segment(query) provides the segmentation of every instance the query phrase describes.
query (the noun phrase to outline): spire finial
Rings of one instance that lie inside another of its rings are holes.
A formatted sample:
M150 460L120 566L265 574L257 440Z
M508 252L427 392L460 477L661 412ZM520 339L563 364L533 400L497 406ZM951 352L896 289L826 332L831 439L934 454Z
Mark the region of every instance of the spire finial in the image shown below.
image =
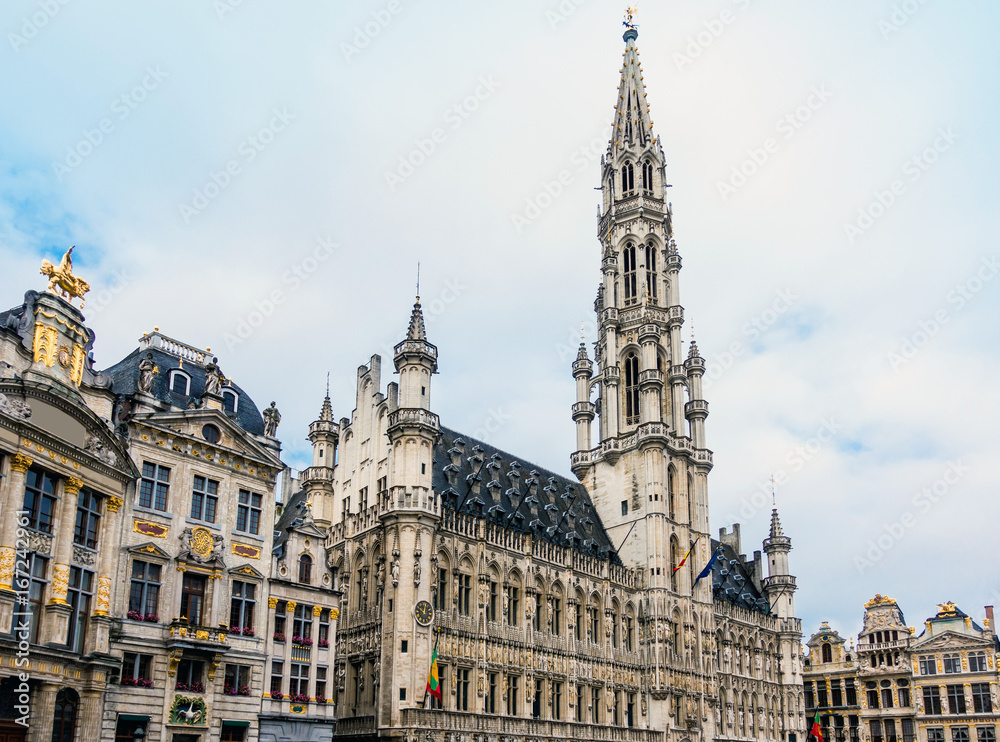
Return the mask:
M776 511L776 502L775 483L776 481L773 473L770 478L772 494L772 508Z
M583 321L581 321L580 328L580 334L581 344L585 343L585 337L584 326L585 326Z
M633 29L637 28L637 24L634 21L634 15L637 14L637 5L632 5L627 7L625 11L625 19L622 24L628 29Z
M420 283L420 262L418 261L417 265L416 288L416 296L417 302L419 302L420 288L419 289Z
M326 397L329 397L329 382L330 374L328 370L326 377Z

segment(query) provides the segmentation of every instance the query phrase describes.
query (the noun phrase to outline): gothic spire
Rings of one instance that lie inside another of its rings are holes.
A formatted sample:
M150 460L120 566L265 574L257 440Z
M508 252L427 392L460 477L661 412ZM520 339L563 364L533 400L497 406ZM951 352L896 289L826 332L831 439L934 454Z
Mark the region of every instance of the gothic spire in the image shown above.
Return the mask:
M621 148L627 148L633 145L644 147L653 139L652 122L644 88L643 77L636 44L638 33L634 26L629 26L623 37L626 43L617 100L614 127L612 133L612 152Z
M418 294L411 315L407 336L406 340L415 340L426 341L427 338L425 328L419 296Z
M777 510L775 506L772 510L771 524L769 538L772 539L783 537L783 532Z

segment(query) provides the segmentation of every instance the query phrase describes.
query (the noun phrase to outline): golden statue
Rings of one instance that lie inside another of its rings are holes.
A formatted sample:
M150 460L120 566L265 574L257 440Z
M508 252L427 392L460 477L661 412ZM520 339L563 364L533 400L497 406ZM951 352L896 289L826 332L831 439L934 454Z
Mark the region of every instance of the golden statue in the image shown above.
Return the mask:
M85 302L84 296L90 289L89 284L81 278L73 275L71 254L75 246L72 246L63 256L60 265L56 266L47 259L43 259L40 273L49 277L49 283L46 291L56 295L60 295L71 303L73 297L78 297L82 299L80 308L84 308Z
M626 17L623 23L626 27L630 29L637 28L637 26L634 22L634 17L637 13L637 5L632 5L626 8L625 13Z

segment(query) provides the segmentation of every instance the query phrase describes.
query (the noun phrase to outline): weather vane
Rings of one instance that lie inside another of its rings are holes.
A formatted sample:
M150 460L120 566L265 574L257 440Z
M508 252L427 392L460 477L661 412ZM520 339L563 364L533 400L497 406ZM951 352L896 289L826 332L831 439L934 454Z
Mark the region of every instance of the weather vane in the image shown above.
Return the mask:
M637 24L634 23L633 18L634 15L637 14L637 5L628 6L625 12L626 17L622 24L626 27L632 29L637 28Z

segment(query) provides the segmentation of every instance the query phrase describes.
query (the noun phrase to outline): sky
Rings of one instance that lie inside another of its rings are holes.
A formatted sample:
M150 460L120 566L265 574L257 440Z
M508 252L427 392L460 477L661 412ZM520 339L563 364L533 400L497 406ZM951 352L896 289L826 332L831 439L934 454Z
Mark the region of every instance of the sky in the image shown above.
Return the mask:
M588 344L595 340L593 303L601 273L596 218L601 155L607 146L621 63L623 4L594 0L531 0L457 5L414 0L343 3L194 0L155 3L6 0L0 20L0 304L16 306L26 290L45 287L37 266L75 244L74 266L92 285L84 315L97 334L96 364L105 368L126 356L151 329L218 354L222 370L263 406L277 401L285 462L299 468L308 458L307 426L321 407L327 373L336 417L351 416L358 366L381 354L384 384L391 380L391 347L403 337L416 288L417 263L429 338L440 349L431 405L444 424L566 475L574 445L572 364L582 326ZM707 437L716 465L709 479L712 530L740 521L748 556L768 533L772 485L787 536L806 638L826 619L845 636L858 633L864 603L877 592L895 597L913 626L950 600L977 619L1000 598L996 546L1000 397L996 383L999 251L996 177L1000 6L981 0L849 0L825 4L774 0L680 1L639 6L639 47L654 126L666 156L681 270L681 302L706 362Z

